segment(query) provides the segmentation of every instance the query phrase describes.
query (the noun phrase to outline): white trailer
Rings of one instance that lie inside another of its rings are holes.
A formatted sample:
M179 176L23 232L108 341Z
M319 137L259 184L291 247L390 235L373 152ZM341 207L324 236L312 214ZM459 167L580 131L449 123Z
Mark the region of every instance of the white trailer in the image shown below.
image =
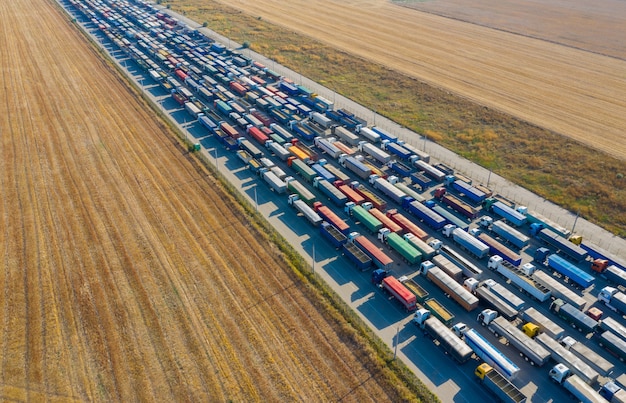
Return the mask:
M291 156L291 153L285 148L281 145L271 140L268 140L265 145L273 154L277 156L280 160L285 161Z
M285 193L287 188L285 182L280 179L270 170L265 170L262 174L263 179L269 184L273 191L279 194Z
M391 160L391 156L386 152L370 143L365 142L361 142L358 147L360 151L370 156L379 162L383 164L387 163Z
M538 335L535 339L538 343L548 350L551 354L553 359L558 363L565 365L572 373L577 375L583 379L587 384L591 385L595 383L599 376L598 372L596 371L583 361L556 341L544 333Z
M373 184L374 188L379 190L389 197L398 204L402 204L403 199L407 197L407 194L387 181L386 179L380 177L375 179Z
M361 129L360 127L359 134L361 135L365 138L372 143L376 143L380 142L380 135L372 130L372 129L366 127L362 127Z
M334 159L336 159L341 155L342 151L334 145L333 145L331 140L319 137L315 137L314 142L315 146L320 149L324 152L329 155Z

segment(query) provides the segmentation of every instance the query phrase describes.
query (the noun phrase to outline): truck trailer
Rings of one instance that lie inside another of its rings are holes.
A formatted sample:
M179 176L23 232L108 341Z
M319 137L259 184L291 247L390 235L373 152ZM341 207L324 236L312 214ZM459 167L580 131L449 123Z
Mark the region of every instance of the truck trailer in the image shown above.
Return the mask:
M550 305L550 310L570 324L577 330L586 335L595 331L598 326L598 322L576 308L560 299L555 299Z
M533 325L537 326L539 331L546 334L549 337L555 340L561 339L565 335L565 330L541 313L534 308L530 307L522 311L521 315L522 319L528 323L532 323ZM528 335L533 337L537 334Z
M431 267L426 274L427 278L438 286L442 290L463 307L468 312L478 307L478 298L471 293L444 272L439 267Z
M443 349L450 356L459 363L462 364L471 359L473 351L464 341L459 338L437 318L430 315L428 310L420 309L415 314L414 323L422 328L433 340L438 342L439 347Z
M489 252L492 256L494 255L498 255L502 257L507 261L513 265L518 266L521 264L522 258L519 254L513 251L501 243L490 236L483 232L477 235L477 239L478 239L489 247Z
M526 270L512 265L501 257L496 255L491 257L488 263L488 268L495 271L502 276L507 279L515 286L523 292L538 301L543 302L549 299L552 294L551 290L529 276L528 273L532 274L533 270Z
M584 382L590 385L594 384L597 380L599 375L595 370L571 352L566 349L557 341L553 339L546 334L540 334L534 339L540 344L549 351L556 362L565 365L573 373L582 378Z
M500 220L501 221L495 221L491 226L491 230L501 238L517 247L518 249L522 249L528 245L530 241L530 238L519 231Z
M551 290L551 294L556 298L560 298L582 311L586 305L586 300L553 278L548 274L540 270L536 270L532 275L532 278L545 287Z
M548 256L547 262L549 267L567 278L584 289L588 288L595 282L595 277L594 277L563 258L555 254Z
M440 254L461 268L464 276L468 278L473 278L477 280L482 279L482 270L459 253L450 247L446 245L442 245L439 251Z
M524 403L527 401L527 397L512 383L489 365L484 363L476 368L475 375L480 379L482 384L488 389L503 403Z
M383 279L381 283L382 289L386 291L390 294L397 300L401 303L407 312L414 311L417 307L417 300L415 295L411 292L400 282L396 278L392 276L388 276Z
M474 329L468 329L463 334L464 339L468 345L474 352L474 353L492 367L498 370L504 377L510 381L514 380L520 371L520 368L516 365L505 355L490 343Z

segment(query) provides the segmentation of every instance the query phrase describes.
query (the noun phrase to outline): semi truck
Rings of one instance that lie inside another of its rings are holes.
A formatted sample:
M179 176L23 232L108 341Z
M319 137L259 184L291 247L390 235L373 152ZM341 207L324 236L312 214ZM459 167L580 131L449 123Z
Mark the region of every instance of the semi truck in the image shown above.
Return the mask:
M606 377L613 371L614 365L610 362L581 342L577 342L574 338L567 336L560 340L561 345L562 345L571 352L586 363L595 370L602 376Z
M410 175L410 179L412 183L417 185L423 190L425 190L432 186L436 184L436 182L431 179L420 172L415 172Z
M583 310L587 304L586 300L566 287L548 274L540 270L536 270L532 275L532 278L545 287L551 290L551 294L556 298L560 298L579 309L579 310Z
M365 138L370 142L375 144L380 142L380 135L371 129L366 127L361 127L358 132L359 134Z
M418 193L412 188L403 183L399 182L394 183L394 187L395 186L407 194L408 197L410 197L419 202L424 202L425 198Z
M334 226L327 222L323 222L320 226L320 232L324 237L330 241L333 246L337 249L341 248L346 242L347 244L347 239L346 235L341 232Z
M342 184L348 184L351 180L350 176L345 173L338 168L333 165L329 164L327 164L323 167L328 171L333 175L334 175L336 179L334 183L339 182Z
M598 322L576 308L560 299L555 299L550 305L550 310L570 324L577 330L586 335L595 331L598 326Z
M536 212L529 211L527 207L523 206L518 206L516 210L525 215L529 224L540 224L544 227L556 233L563 238L568 239L572 235L571 231L557 224L551 220L543 216Z
M403 203L403 208L408 211L416 217L435 230L438 230L442 228L446 225L446 220L441 216L421 203L417 201L410 201L406 199Z
M386 164L390 162L391 156L386 152L370 143L363 141L359 143L358 148L359 151L367 155L368 155L382 164Z
M489 253L489 246L462 230L451 224L447 224L444 228L442 232L444 236L448 237L452 236L453 240L464 249L466 250L479 259L486 257Z
M531 235L537 235L538 238L545 243L551 246L556 250L565 255L575 262L583 262L588 256L588 252L552 231L546 228L536 231L538 224L531 224Z
M334 184L340 192L344 194L349 201L357 205L361 205L365 202L365 198L359 194L348 185L341 182L337 180Z
M617 382L613 381L610 381L603 385L599 392L600 395L610 403L626 403L626 390L619 386Z
M455 318L455 316L440 303L434 298L430 298L424 302L424 307L434 316L447 326L450 326Z
M388 165L389 167L402 177L408 177L412 172L412 168L408 166L401 162L395 161L391 161Z
M416 296L418 303L424 303L428 299L429 295L428 291L423 288L414 280L406 276L402 276L397 279L406 286L405 287L411 291Z
M402 234L402 227L400 226L388 217L381 211L375 208L371 208L367 211L384 225L384 229L388 229L391 233Z
M475 374L484 386L496 396L501 402L508 403L525 403L527 398L515 385L486 363L484 363L476 367Z
M528 245L530 241L530 238L519 231L500 220L501 221L496 221L491 224L491 231L498 235L501 238L517 247L518 249L522 249Z
M452 184L452 188L457 191L461 195L472 201L473 203L478 204L482 203L488 196L482 191L474 187L469 183L459 180L455 180Z
M357 268L361 271L366 271L372 266L373 262L371 258L360 248L355 244L350 242L346 242L343 246L343 252L346 257L354 263Z
M568 368L566 364L559 363L549 371L549 375L550 379L557 383L562 385L577 401L584 403L606 403L606 400L592 387L581 377Z
M321 193L328 197L336 206L345 206L345 204L348 200L347 196L334 186L328 181L319 177L315 177L313 183L313 187L319 189Z
M436 254L436 250L430 246L430 245L423 241L417 236L412 233L405 233L403 236L405 240L406 240L410 243L418 250L422 253L422 260L430 260Z
M328 139L322 138L317 136L314 141L315 146L330 156L334 159L337 159L341 155L342 151L337 147Z
M428 268L425 274L427 278L438 286L443 291L463 307L467 312L474 310L478 305L478 298L449 276L439 268L432 265L432 267ZM424 262L421 268L424 274Z
M277 177L271 170L266 170L261 173L263 179L269 184L273 191L279 194L285 193L287 189L285 182Z
M384 228L379 231L378 237L381 241L386 243L394 250L410 265L414 265L420 263L422 259L421 253L402 237L396 233L391 232L388 228Z
M444 256L440 254L441 255L436 255L431 258L431 262L442 270L459 284L463 284L463 272L460 267L455 264Z
M482 270L475 265L456 251L450 247L446 245L442 245L439 251L440 254L460 267L465 277L472 278L479 280L482 276Z
M474 329L468 329L465 324L458 324L453 327L453 331L459 332L458 335L463 337L465 341L475 354L506 378L507 380L512 381L516 378L520 371L520 368L516 365L505 355L485 339L479 332Z
M480 285L475 282L468 279L467 283L467 288L471 289L474 293L483 303L499 313L502 316L508 320L512 320L516 318L519 312L509 305L486 287Z
M469 228L469 222L456 216L453 212L446 208L442 206L437 204L431 200L427 200L424 204L429 207L435 212L444 218L448 224L454 225L458 228L462 229L463 231L467 231Z
M367 255L371 258L373 262L378 268L382 270L386 270L390 269L393 264L393 260L388 256L366 237L362 236L357 232L352 232L348 237L349 242L353 242L355 244Z
M377 175L373 175L368 179L375 189L379 190L401 206L403 201L407 196L407 194L387 181L388 180L375 176Z
M446 188L442 187L436 189L434 193L434 197L438 199L443 203L462 215L471 220L475 219L478 215L478 210L456 197L446 192Z
M522 329L531 337L535 337L540 332L555 340L561 339L565 335L565 330L534 308L530 307L521 312L522 319L528 324L532 324L533 326L526 326Z
M282 161L286 161L291 155L291 153L284 147L280 144L272 140L268 140L265 144L268 149L277 157Z
M385 200L384 200L376 194L368 189L363 185L358 182L352 181L350 185L357 193L364 197L366 201L370 202L374 207L381 210L385 210L387 208L387 204Z
M318 176L318 175L311 167L301 160L293 157L288 158L288 164L304 179L308 182L312 183L314 178Z
M495 199L490 198L485 200L483 204L486 210L494 212L497 215L501 217L513 225L517 227L524 225L526 222L526 216L525 216L514 209Z
M438 346L444 350L446 354L450 356L459 363L462 364L471 359L473 352L471 348L462 340L455 335L451 330L438 319L432 316L428 310L424 309L418 309L415 313L413 322L422 329L434 340L438 342Z
M428 176L434 180L438 182L443 182L445 178L446 174L426 162L422 160L415 160L414 164L417 169L424 172Z
M494 255L498 255L502 257L507 261L513 265L518 266L521 264L522 258L519 254L513 251L487 234L483 232L477 235L477 239L478 239L489 247L489 252L492 256Z
M482 284L513 308L518 311L522 310L525 305L525 301L507 289L502 285L492 279L486 279Z
M285 181L287 185L288 190L298 195L299 199L303 201L311 207L316 200L315 195L305 186L298 181L290 176L285 178Z
M332 130L333 135L335 135L346 143L352 146L357 146L360 140L359 136L345 128L341 126L335 126Z
M567 278L584 289L589 288L595 281L595 277L594 277L563 258L555 254L548 256L547 262L549 267Z
M381 222L369 213L368 213L367 209L362 206L357 205L351 202L347 202L345 206L345 212L368 229L372 233L377 233L383 226L382 222Z
M311 168L317 175L330 183L334 182L336 178L333 174L328 171L324 166L326 162L325 160L319 160L318 163L311 165Z
M380 287L391 295L399 302L400 302L407 312L413 311L417 309L417 300L415 295L410 291L400 282L396 278L392 276L388 276L383 278L380 284Z
M299 198L297 194L293 194L288 196L288 203L293 206L299 212L311 223L316 226L321 224L323 220L308 204L301 200Z
M604 287L600 292L597 297L598 301L602 302L613 311L618 312L623 315L626 314L626 294L620 292L617 288L611 287Z
M402 228L405 233L410 233L417 237L422 241L428 238L428 234L417 225L408 218L401 214L395 209L391 209L386 212L386 216Z
M625 336L626 334L622 333L619 335L609 331L606 331L599 336L598 344L606 349L614 355L618 357L622 362L626 361L626 340L619 336Z
M382 141L382 148L392 154L406 161L412 155L411 151L397 143L393 143L388 141Z
M496 255L491 257L487 265L489 269L494 270L508 280L519 289L526 294L538 301L543 302L550 299L552 291L528 275L534 273L534 267L531 263L525 264L526 268L522 268L516 267L506 261L501 257Z
M342 219L336 214L328 207L323 205L321 202L317 201L313 205L314 210L319 214L322 219L331 224L341 232L344 234L350 234L350 226Z
M599 375L595 370L571 352L566 349L557 341L551 338L546 334L540 334L534 339L551 353L552 357L557 363L565 365L573 373L577 375L586 383L590 385L594 384L597 380Z

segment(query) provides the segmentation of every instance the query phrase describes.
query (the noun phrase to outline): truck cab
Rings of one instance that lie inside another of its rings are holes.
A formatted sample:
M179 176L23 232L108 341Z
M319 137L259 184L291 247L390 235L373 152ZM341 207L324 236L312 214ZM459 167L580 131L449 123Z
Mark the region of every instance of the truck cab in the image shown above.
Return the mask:
M391 231L387 228L381 228L378 233L377 238L382 242L386 242L387 238L391 233Z
M412 320L413 323L422 328L423 328L425 322L431 315L430 311L426 309L422 308L418 309L417 309Z
M452 235L453 230L457 228L456 225L452 224L446 224L443 228L442 230L442 234L446 237L451 237Z
M388 175L387 180L391 185L398 183L399 180L397 176L393 175L389 176Z
M380 176L376 174L373 174L368 177L368 182L373 186L376 181L376 180L380 178Z
M493 223L493 218L488 216L484 216L480 218L479 223L478 223L480 227L485 228L489 228Z
M450 329L460 338L463 338L463 336L470 328L464 323L461 322L456 324Z
M288 197L288 203L289 205L293 205L298 199L299 201L299 196L296 194L290 194Z
M389 276L389 272L385 270L381 269L377 269L373 271L371 276L371 280L373 284L380 285L383 279Z
M561 363L560 363L555 366L549 371L549 376L551 380L561 385L570 374L570 369L565 365Z
M529 232L531 236L536 236L546 227L541 223L532 223L530 226L530 232Z
M425 261L420 264L420 268L419 270L422 275L426 275L430 269L436 267L431 261Z
M479 281L477 279L473 278L470 277L465 280L463 284L463 287L467 290L473 294L479 285Z
M536 250L534 254L534 260L538 262L543 263L545 262L547 258L551 253L549 249L544 247L541 247Z
M446 193L446 189L443 187L439 187L434 190L434 197L438 199L442 198L445 194Z
M428 245L430 246L437 251L439 251L443 245L443 242L438 239L434 238L428 241Z
M527 322L529 323L524 324L521 329L525 334L531 338L533 338L538 335L540 331L540 327L532 322Z
M501 256L497 255L493 255L495 256L491 256L487 264L487 267L491 270L495 270L497 269L499 264L504 260Z
M609 265L609 261L604 259L594 259L591 265L591 269L593 272L602 273L606 270Z
M620 291L616 288L607 286L607 287L602 288L600 292L597 297L598 301L602 302L610 308L614 308L609 304L611 304L611 300L614 295Z
M485 309L479 313L477 317L477 321L482 325L485 326L489 325L492 321L498 317L498 312L494 310L490 309Z

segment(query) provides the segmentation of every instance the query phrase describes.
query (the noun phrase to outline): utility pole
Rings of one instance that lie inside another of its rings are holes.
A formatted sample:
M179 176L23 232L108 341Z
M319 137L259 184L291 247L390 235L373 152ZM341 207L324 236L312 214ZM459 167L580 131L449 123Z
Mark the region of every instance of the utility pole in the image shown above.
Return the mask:
M394 356L393 360L395 360L397 355L397 351L399 339L399 327L397 327L396 330L395 341Z
M580 211L578 209L573 225L571 232L573 236L575 228L576 227L577 221L579 217Z

